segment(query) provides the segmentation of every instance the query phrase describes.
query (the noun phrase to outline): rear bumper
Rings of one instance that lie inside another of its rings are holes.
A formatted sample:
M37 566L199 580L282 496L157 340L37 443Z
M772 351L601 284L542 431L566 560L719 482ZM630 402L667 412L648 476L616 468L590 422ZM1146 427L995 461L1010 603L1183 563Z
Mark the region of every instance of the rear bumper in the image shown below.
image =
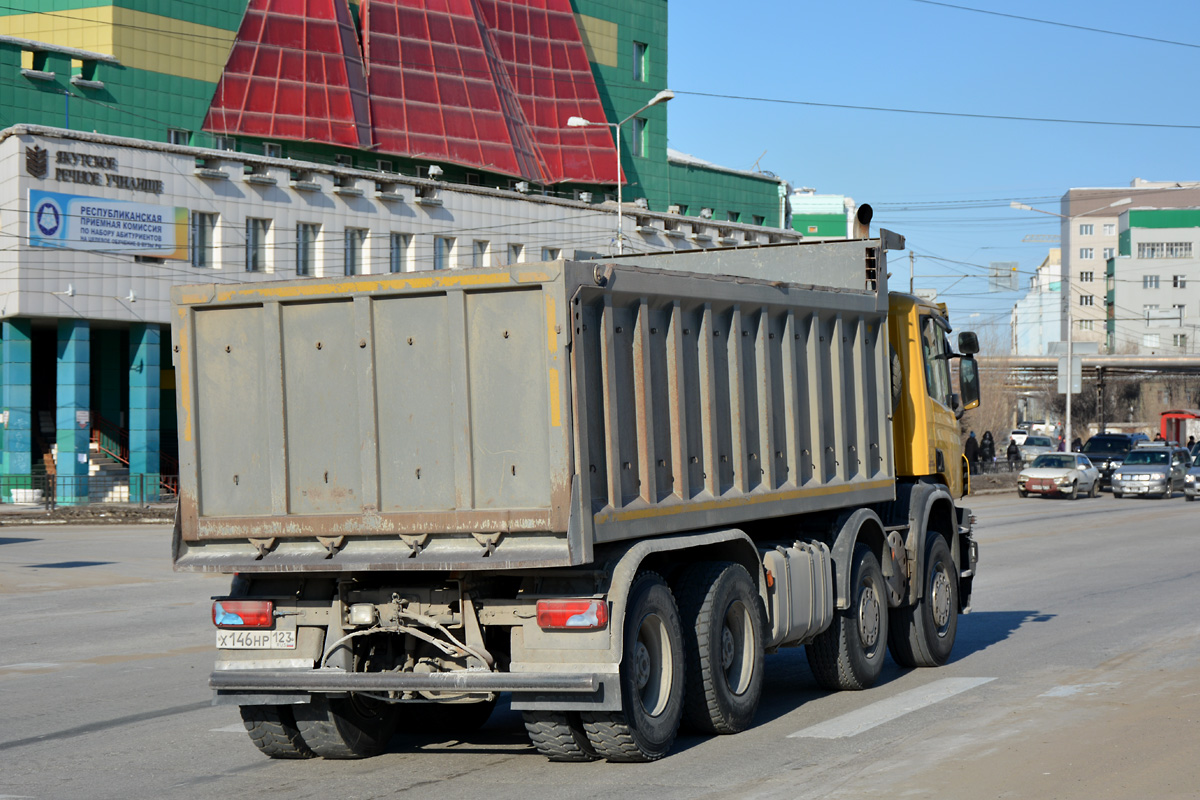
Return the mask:
M435 673L350 673L339 670L221 670L211 673L210 687L220 692L266 691L283 692L373 692L399 691L477 693L504 692L544 692L576 694L596 693L600 688L603 676L598 673L522 673L467 671Z

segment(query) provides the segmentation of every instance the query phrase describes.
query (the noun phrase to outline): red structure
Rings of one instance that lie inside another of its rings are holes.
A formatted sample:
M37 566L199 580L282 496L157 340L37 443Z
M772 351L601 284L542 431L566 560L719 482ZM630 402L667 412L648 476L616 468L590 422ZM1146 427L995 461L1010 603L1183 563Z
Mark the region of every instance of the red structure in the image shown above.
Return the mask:
M1188 437L1187 428L1192 426L1187 425L1188 420L1200 420L1200 409L1178 409L1165 411L1161 413L1160 432L1164 439L1185 444Z
M345 0L250 0L203 126L209 132L308 141L363 148L371 145L366 82L356 34Z
M569 0L365 0L361 6L362 56L346 4L340 0L251 0L204 126L210 132L325 142L484 169L541 184L565 182L615 183L618 179L613 140L608 126L566 129L570 115L603 122L603 107Z

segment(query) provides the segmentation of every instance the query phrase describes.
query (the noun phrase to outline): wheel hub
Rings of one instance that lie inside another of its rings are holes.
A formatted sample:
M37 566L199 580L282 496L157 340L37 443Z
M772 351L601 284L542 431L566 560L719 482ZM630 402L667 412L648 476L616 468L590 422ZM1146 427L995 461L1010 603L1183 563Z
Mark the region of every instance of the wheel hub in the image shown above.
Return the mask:
M878 638L880 622L879 618L880 608L876 592L872 586L864 586L861 594L859 606L858 621L860 638L864 647L869 650L874 647Z
M934 623L940 635L944 632L949 623L951 615L951 598L952 594L950 580L944 565L939 564L933 575L931 583L931 606Z
M736 647L733 634L728 627L723 627L721 637L721 659L723 671L728 671L734 660Z
M651 660L649 652L644 643L638 641L635 647L634 657L635 677L635 682L636 686L639 691L643 690L649 683L651 668Z

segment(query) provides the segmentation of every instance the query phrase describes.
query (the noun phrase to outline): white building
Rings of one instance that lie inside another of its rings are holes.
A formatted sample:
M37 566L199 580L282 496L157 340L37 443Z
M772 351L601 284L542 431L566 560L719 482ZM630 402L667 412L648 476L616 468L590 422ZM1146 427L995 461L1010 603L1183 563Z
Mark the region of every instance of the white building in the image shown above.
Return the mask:
M1014 355L1046 355L1047 344L1052 341L1059 341L1063 316L1061 284L1061 250L1053 247L1029 281L1028 293L1014 304L1011 315L1012 346L1011 351Z

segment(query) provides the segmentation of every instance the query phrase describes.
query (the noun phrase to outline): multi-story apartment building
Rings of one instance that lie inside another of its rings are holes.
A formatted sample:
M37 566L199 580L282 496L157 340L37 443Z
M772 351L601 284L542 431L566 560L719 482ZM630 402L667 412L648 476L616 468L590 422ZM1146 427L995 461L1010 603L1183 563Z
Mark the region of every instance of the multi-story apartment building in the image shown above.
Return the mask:
M1200 351L1196 340L1200 319L1200 208L1180 209L1130 209L1119 216L1117 254L1108 260L1106 266L1106 342L1109 352L1131 352L1145 354L1194 354Z
M1011 352L1015 355L1046 355L1048 342L1058 341L1063 317L1061 282L1061 250L1053 247L1030 279L1027 294L1015 303L1011 315Z

